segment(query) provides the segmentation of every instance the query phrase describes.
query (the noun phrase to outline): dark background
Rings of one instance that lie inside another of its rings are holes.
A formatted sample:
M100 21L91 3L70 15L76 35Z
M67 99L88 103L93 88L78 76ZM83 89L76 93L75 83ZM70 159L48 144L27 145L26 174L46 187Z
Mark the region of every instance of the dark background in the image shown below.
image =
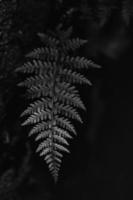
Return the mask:
M106 0L80 0L75 1L65 0L32 0L10 1L0 1L0 200L49 200L53 199L64 200L69 199L84 200L88 199L93 200L110 200L114 199L127 200L133 198L132 189L133 168L132 159L133 149L132 145L133 137L133 77L132 73L133 59L133 4L131 0L112 1ZM39 47L40 42L37 36L37 32L45 32L50 29L54 30L55 26L61 21L65 27L73 25L73 36L89 40L87 45L78 52L102 66L102 69L92 69L87 72L87 77L92 81L93 85L89 88L81 88L81 95L87 108L87 113L83 114L84 125L77 125L78 136L72 141L70 146L71 154L64 157L58 183L55 186L45 163L35 152L34 139L27 137L29 131L27 127L22 127L21 124L20 114L24 109L27 102L24 99L24 89L16 87L19 81L19 77L14 72L15 68L21 65L25 60L25 54L34 48Z

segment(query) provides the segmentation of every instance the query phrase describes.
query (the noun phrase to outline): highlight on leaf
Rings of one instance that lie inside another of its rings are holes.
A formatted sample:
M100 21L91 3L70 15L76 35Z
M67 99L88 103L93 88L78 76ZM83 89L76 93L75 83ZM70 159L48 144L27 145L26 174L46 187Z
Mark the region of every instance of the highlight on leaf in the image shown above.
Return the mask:
M40 156L44 157L44 159L48 166L49 170L54 178L55 182L58 180L59 171L61 166L62 161L63 153L70 153L68 148L69 144L69 140L76 136L77 134L76 130L73 124L74 120L83 123L83 122L79 113L80 109L85 111L86 109L84 104L80 97L79 92L77 88L77 84L84 85L82 84L91 85L91 83L84 75L79 72L82 68L89 69L90 67L99 68L100 66L91 61L84 57L74 56L76 50L86 43L86 41L79 38L71 38L72 28L71 27L64 31L59 25L54 33L50 34L39 33L38 35L44 45L40 48L35 49L25 56L29 60L22 66L18 67L16 71L20 73L23 73L28 76L19 85L27 88L28 98L32 101L20 116L26 118L22 124L23 126L28 125L32 127L29 133L29 136L34 136L35 140L38 144L36 152L38 152Z

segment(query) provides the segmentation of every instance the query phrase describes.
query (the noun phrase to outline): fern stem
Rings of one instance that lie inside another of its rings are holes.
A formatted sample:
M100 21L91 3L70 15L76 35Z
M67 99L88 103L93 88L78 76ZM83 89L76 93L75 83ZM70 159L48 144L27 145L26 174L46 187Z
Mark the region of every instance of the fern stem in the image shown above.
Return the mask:
M51 115L51 125L52 123L51 130L51 141L52 147L51 145L52 158L53 162L54 170L56 170L56 165L55 156L54 151L55 153L54 138L54 128L55 124L54 115L54 110L55 96L55 89L56 79L57 71L56 66L57 65L53 66L53 75L52 80L53 78L52 83L53 83L52 86L52 95L51 106L52 110ZM54 180L56 184L57 181L57 176L55 173Z

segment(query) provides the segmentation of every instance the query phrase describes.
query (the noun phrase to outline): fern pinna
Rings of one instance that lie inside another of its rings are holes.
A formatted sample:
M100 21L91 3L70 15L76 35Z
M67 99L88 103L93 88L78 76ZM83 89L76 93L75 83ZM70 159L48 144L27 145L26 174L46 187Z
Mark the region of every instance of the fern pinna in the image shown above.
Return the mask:
M76 49L85 44L87 40L83 40L78 38L70 39L72 30L70 27L68 30L64 31L57 27L56 33L46 34L38 34L43 44L43 47L35 49L30 53L26 56L28 60L25 64L17 69L17 71L28 74L28 77L22 82L18 85L27 87L28 95L32 102L28 107L22 114L22 116L28 116L23 125L34 125L30 132L29 136L35 135L35 141L39 141L38 147L36 151L39 152L40 156L44 156L45 161L48 165L49 169L53 176L56 182L58 178L58 174L62 160L62 152L70 153L67 147L69 145L68 140L72 138L76 133L75 127L72 123L72 120L76 120L82 123L82 120L76 108L85 110L85 107L76 88L76 84L86 84L91 85L90 81L78 72L81 68L96 67L100 67L91 61L83 57L76 56L72 56Z

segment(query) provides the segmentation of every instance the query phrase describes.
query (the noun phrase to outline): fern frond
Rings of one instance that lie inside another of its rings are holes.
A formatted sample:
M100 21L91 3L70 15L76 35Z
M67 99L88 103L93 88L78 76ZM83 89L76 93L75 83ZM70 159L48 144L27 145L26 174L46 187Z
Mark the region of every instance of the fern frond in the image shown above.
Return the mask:
M87 43L87 40L79 39L80 38L76 38L72 39L69 39L65 41L63 47L65 51L71 51L69 50L74 51L82 46Z
M42 152L41 151L39 155L42 156L51 155L51 149L49 148L44 148ZM38 149L36 149L37 154L38 153ZM44 156L44 158L45 158L45 157Z
M22 124L23 126L26 125L31 124L35 124L39 122L41 121L39 120L51 120L51 113L49 109L46 109L44 112L44 110L36 112L33 113L35 114L33 114Z
M35 141L39 141L38 140L49 138L48 137L50 133L50 130L46 130L42 132L38 132L40 133L35 137Z
M53 136L53 139L61 144L69 145L69 144L65 138L66 137L61 137L61 133L60 135L56 134Z
M40 133L44 131L49 129L50 127L51 129L52 124L51 126L51 121L46 121L48 122L43 121L39 123L32 128L29 133L29 136L32 136L34 134Z
M54 153L55 157L56 157L59 158L57 157L62 158L63 157L62 153L59 152L55 150Z
M67 148L60 144L55 143L55 149L60 151L63 152L70 153L70 152Z
M18 86L23 86L29 88L31 88L34 84L34 86L38 86L39 83L39 85L44 84L44 82L45 78L41 75L38 76L30 77L26 79L24 79L26 80L18 84ZM46 78L47 79L48 79L47 75Z
M83 75L80 72L76 71L85 68L94 67L99 68L99 66L87 59L83 57L74 57L68 54L70 50L72 52L86 43L88 41L77 38L72 39L70 38L72 27L65 31L61 30L59 26L56 33L54 33L50 36L45 34L38 34L44 45L44 47L38 48L29 53L26 57L30 60L22 66L15 71L23 73L28 75L26 79L19 84L19 86L23 86L27 88L28 98L32 101L29 105L20 116L26 117L26 119L21 125L33 125L29 133L29 136L34 136L37 143L38 141L38 146L36 150L40 156L43 156L45 161L48 165L49 170L54 178L55 182L58 178L58 175L62 160L63 152L69 153L69 140L73 138L77 133L72 121L76 120L81 123L83 122L79 113L78 109L86 110L85 106L82 100L81 100L79 92L77 88L77 84L82 84L91 85L91 82Z
M36 64L32 64L31 62L28 62L23 65L24 66L19 67L14 71L19 72L20 72L28 74L28 73L31 74L33 73L38 66L36 68Z
M54 111L56 115L56 113L59 114L66 116L65 117L77 120L78 121L81 123L82 123L82 120L79 114L76 110L76 109L69 105L65 105L60 103L61 104L56 103L55 106Z
M76 72L69 69L60 69L60 73L59 71L60 76L64 75L66 77L64 79L70 83L77 84L75 83L81 84L85 84L92 85L90 81L82 75L81 74Z
M27 58L38 59L38 60L53 61L51 60L57 61L59 54L57 49L56 48L46 47L41 47L43 48L39 48L35 49L31 52L26 55Z
M59 80L61 79L59 78L58 77L58 81L55 87L55 93L57 93L57 94L63 91L67 91L65 92L71 94L79 95L79 91L75 88L77 87L71 85L71 84L64 81L63 82Z
M76 131L74 127L71 123L67 118L59 117L55 119L57 120L56 121L57 125L58 125L64 129L69 131L73 133L75 134L73 135L76 135ZM71 136L68 137L71 138Z
M101 66L95 63L91 60L85 59L87 58L77 56L75 57L66 56L63 61L65 64L66 62L66 65L76 69L81 69L83 68L87 69L91 67L94 68L101 68Z
M49 138L48 138L44 140L42 140L44 141L39 144L37 150L36 148L36 152L40 152L41 151L42 153L43 149L48 148L52 150L51 148L51 144Z
M43 108L48 108L50 106L50 102L48 98L44 99L46 98L41 98L41 99L36 101L36 102L30 104L30 105L21 115L21 117L26 115L30 115L36 112L41 112L41 111L45 109Z
M44 62L41 60L37 60L33 59L32 61L29 61L22 66L17 68L16 71L16 72L27 73L25 74L30 74L34 73L37 74L41 73L42 74L48 70L52 69L53 67L52 63L49 61Z
M68 139L72 139L72 137L69 132L63 129L64 128L60 128L56 126L54 127L54 131L55 131L57 136Z
M67 93L69 92L63 91L61 92L59 93L61 94L56 94L56 96L57 100L61 101L64 105L65 104L71 105L75 107L80 108L84 110L85 110L85 107L83 102L78 95Z
M44 85L33 86L29 89L27 91L28 95L30 99L37 99L43 97L41 96L46 97L48 96L51 97L51 90L50 92L49 87L44 84Z

